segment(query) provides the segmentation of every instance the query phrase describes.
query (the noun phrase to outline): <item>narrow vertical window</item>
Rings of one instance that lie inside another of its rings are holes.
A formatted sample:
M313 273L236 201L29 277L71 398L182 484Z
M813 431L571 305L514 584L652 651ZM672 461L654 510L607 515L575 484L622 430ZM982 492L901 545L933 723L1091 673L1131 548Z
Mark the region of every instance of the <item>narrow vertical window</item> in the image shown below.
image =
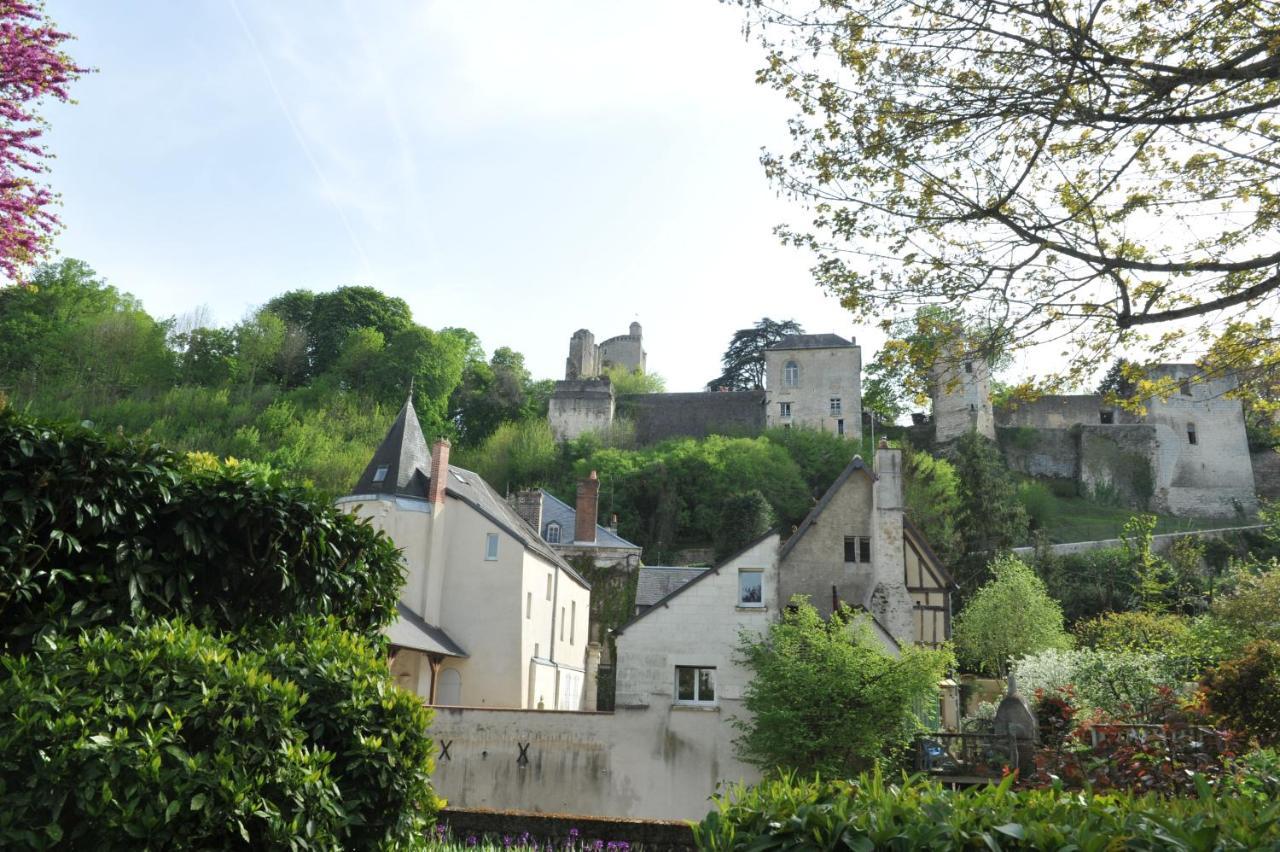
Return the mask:
M548 573L546 583L546 600L552 600L553 588L553 582L552 575Z
M1194 423L1187 423L1187 429L1188 441L1190 445L1195 445L1198 443L1197 436L1196 427Z
M837 434L843 436L845 433L845 422L843 418L837 420Z
M560 641L564 641L565 635L565 607L561 606L560 611Z
M576 627L576 601L571 601L570 608L570 620L569 618L570 632L569 641L571 645L575 643Z
M798 364L793 361L788 361L784 367L784 385L788 387L794 387L798 386Z
M498 535L495 533L489 533L486 537L485 561L491 561L498 560Z
M526 619L531 619L532 601L532 593L527 591L526 596Z
M859 537L858 542L858 561L862 563L871 563L871 542L869 537Z
M852 537L846 536L844 539L844 562L849 563L857 562L857 537Z

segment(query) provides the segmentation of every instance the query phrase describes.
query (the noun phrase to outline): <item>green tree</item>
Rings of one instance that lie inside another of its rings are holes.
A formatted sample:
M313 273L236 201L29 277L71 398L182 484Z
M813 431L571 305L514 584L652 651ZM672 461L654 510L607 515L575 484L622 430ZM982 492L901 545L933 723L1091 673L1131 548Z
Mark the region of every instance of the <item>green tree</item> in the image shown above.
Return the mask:
M765 351L787 335L804 333L802 327L794 320L775 321L765 317L749 328L736 330L722 358L722 374L708 383L708 390L750 390L764 387Z
M177 350L177 365L178 379L181 383L207 387L221 387L228 383L236 366L236 343L234 335L225 329L205 327L199 327L175 335L170 339Z
M1028 519L1017 493L1017 486L998 449L993 442L975 432L971 432L957 439L948 456L958 480L959 510L956 516L956 525L960 531L966 556L957 567L957 579L962 588L973 588L987 579L986 565L993 555L1023 542L1027 535Z
M789 769L805 774L817 772L830 777L844 777L868 768L905 745L921 726L913 711L921 702L937 701L938 683L952 661L948 653L907 646L895 658L854 611L844 607L825 622L805 600L797 598L765 635L742 633L738 658L752 673L742 697L749 716L732 720L741 735L736 744L741 759L764 770Z
M1240 657L1223 663L1206 673L1203 681L1210 710L1219 716L1225 726L1257 741L1265 747L1280 743L1280 641L1258 640L1248 645Z
M716 560L722 560L735 553L762 536L776 524L776 516L761 491L753 490L733 495L723 502L715 534Z
M903 453L904 501L907 516L918 526L939 558L948 566L954 565L962 556L964 547L963 537L956 527L956 517L960 514L961 503L959 478L953 465L944 459L936 458L926 452L906 447Z
M628 370L619 364L605 368L603 375L609 378L617 395L648 394L665 392L665 380L657 373L646 373L640 370Z
M1014 556L1001 556L990 564L992 580L976 591L956 619L953 634L956 652L962 666L969 670L1003 676L1011 659L1047 650L1071 648L1071 642L1064 630L1062 609L1049 595L1043 583L1031 568Z
M285 321L267 310L258 310L234 329L237 367L238 372L250 389L254 387L257 379L271 365L279 362L286 343L288 331Z
M535 410L540 402L535 385L525 364L523 355L507 347L499 347L488 361L484 361L484 353L477 343L468 354L461 381L451 396L449 404L450 418L456 428L461 445L471 447L477 446L496 431L502 423L513 422L546 414Z
M797 105L789 127L793 150L764 155L765 172L783 192L813 202L812 227L781 230L784 239L815 251L815 277L861 319L878 322L907 315L921 305L964 305L972 314L999 317L1012 345L1067 339L1072 343L1066 363L1048 382L1085 378L1118 348L1144 343L1159 360L1170 360L1236 319L1251 325L1273 313L1280 287L1280 257L1275 246L1280 217L1280 176L1272 159L1280 140L1275 110L1280 88L1271 54L1276 22L1270 6L1205 0L1152 4L1023 4L981 0L858 0L812 3L791 0L736 0L748 10L748 30L761 39L768 57L757 79Z
M407 303L400 298L388 296L375 288L364 286L348 286L314 296L307 324L314 370L317 374L326 372L334 365L349 334L358 328L371 328L379 331L390 344L394 336L412 327L412 315ZM267 308L277 314L287 309L273 301Z

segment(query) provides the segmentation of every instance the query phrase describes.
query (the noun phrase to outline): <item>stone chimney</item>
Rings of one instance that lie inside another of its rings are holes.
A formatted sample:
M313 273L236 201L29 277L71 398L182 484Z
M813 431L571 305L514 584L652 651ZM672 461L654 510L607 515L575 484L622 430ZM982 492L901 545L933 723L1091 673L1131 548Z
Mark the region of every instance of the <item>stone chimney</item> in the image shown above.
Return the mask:
M872 608L877 616L892 635L904 644L912 643L914 634L913 603L906 588L904 576L903 489L902 452L881 440L875 454L872 525L872 557L875 579Z
M527 523L541 536L542 532L542 509L543 503L541 490L534 490L518 491L515 500L515 509L518 515Z
M445 500L449 469L449 459L451 444L447 439L441 438L433 445L431 457L430 481L427 497L429 502L434 505L442 505Z
M596 531L598 508L599 482L597 474L593 469L588 478L579 481L577 490L575 527L574 542L594 543L596 539Z

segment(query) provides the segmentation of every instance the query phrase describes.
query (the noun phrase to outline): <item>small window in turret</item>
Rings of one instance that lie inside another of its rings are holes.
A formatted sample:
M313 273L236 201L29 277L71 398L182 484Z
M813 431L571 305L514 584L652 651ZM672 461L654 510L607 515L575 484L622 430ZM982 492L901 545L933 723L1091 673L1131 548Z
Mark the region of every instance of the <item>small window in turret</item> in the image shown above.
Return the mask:
M1188 423L1187 427L1188 443L1195 446L1198 442L1196 428L1194 423Z
M1100 413L1100 422L1104 425L1110 425L1114 424L1114 412L1109 410L1102 410Z
M1191 383L1189 380L1182 380L1180 383L1180 393L1184 396L1192 396Z
M973 373L973 366L971 361L964 361L964 369L966 373L971 374Z

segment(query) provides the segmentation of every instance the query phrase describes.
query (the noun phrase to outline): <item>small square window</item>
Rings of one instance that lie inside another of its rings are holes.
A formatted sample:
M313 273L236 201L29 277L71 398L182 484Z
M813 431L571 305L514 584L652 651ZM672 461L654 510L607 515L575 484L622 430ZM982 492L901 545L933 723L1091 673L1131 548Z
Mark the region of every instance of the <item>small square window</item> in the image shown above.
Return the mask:
M715 704L715 667L676 666L676 702L687 704Z
M1110 425L1114 424L1114 412L1109 410L1102 410L1100 413L1100 422L1104 425Z
M739 595L738 602L740 606L759 607L764 607L763 592L763 571L756 569L739 569Z
M378 483L385 481L389 469L389 465L380 465L375 471L373 478L373 482Z
M485 561L491 561L498 560L498 535L495 533L489 533L486 537Z
M1192 396L1191 382L1187 380L1180 381L1180 393L1185 396Z
M779 413L780 417L791 417L792 414L791 409L791 402L779 402Z
M830 415L834 417L839 417L842 413L842 403L841 398L830 398L829 405L830 403Z
M871 557L870 538L865 536L849 536L844 538L844 562L849 563L870 563Z

